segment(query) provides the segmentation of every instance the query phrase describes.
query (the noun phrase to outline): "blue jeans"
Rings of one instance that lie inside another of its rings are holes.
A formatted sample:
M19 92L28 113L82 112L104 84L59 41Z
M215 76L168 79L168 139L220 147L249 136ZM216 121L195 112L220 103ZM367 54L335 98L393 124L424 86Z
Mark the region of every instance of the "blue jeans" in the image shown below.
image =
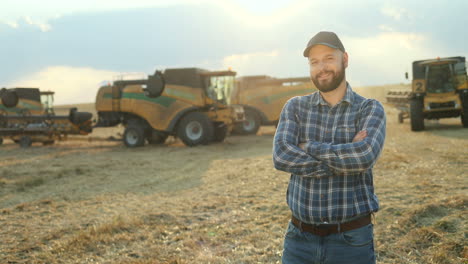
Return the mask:
M318 236L307 232L303 232L297 228L290 221L285 236L282 260L282 264L303 264L307 263L314 264L376 264L373 241L373 226L372 224L356 229L323 237Z

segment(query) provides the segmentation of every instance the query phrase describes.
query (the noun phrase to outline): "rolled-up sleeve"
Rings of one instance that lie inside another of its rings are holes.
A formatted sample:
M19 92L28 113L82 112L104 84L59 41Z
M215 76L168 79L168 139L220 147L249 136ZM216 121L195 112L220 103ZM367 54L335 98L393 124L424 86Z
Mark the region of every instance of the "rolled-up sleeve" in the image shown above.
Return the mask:
M385 138L386 120L384 109L378 101L374 100L366 100L359 113L360 119L360 124L359 131L363 130L367 131L367 137L363 140L358 142L342 144L335 144L316 142L307 142L306 147L307 153L316 159L325 163L334 173L341 174L346 174L357 173L365 171L372 167L375 163L382 150Z
M299 124L298 123L297 108L298 102L296 97L289 100L285 105L282 110L273 143L273 161L276 169L301 176L316 177L323 177L328 175L328 168L322 161L306 153L305 151L298 147Z

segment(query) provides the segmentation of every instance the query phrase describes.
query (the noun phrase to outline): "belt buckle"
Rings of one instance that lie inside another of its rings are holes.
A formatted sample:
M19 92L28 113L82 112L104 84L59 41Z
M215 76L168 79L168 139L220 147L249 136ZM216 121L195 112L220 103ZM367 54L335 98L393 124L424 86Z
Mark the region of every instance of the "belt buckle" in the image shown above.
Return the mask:
M320 234L320 236L327 236L335 233L335 226L338 234L339 233L340 233L341 226L338 222L338 224L334 224L324 223L323 224L319 224L315 226L315 228L316 232Z

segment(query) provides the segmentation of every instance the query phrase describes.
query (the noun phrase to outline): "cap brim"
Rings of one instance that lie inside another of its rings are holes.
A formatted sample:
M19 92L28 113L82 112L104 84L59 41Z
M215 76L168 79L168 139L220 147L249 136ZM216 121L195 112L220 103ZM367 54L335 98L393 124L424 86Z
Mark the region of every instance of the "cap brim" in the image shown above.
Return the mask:
M330 47L334 49L339 49L339 48L333 45L326 43L317 43L315 44L314 44L310 46L309 46L304 50L303 55L304 57L308 57L309 56L309 52L312 47L316 45L324 45Z

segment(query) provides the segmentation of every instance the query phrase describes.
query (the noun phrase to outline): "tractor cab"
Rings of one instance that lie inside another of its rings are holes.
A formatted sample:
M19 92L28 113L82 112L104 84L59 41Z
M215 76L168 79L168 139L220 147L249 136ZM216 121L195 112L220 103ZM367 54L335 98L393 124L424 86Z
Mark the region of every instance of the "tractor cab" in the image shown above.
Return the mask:
M218 71L216 72L210 72L202 75L205 77L205 87L208 98L209 96L213 100L222 104L229 105L231 104L230 99L231 99L231 95L234 91L235 83L235 77L236 73L232 71Z
M429 94L433 94L450 93L456 91L457 84L457 80L456 76L455 69L456 64L461 62L457 59L448 58L442 59L425 61L420 63L420 65L424 70L424 76L427 84L426 91Z
M236 72L228 70L229 71L210 71L198 68L174 68L164 70L164 78L167 85L175 85L203 89L207 97L213 101L223 105L229 105L232 92L234 91Z
M54 92L50 91L41 91L40 94L40 100L43 107L44 113L45 114L55 114L53 106L54 98Z

